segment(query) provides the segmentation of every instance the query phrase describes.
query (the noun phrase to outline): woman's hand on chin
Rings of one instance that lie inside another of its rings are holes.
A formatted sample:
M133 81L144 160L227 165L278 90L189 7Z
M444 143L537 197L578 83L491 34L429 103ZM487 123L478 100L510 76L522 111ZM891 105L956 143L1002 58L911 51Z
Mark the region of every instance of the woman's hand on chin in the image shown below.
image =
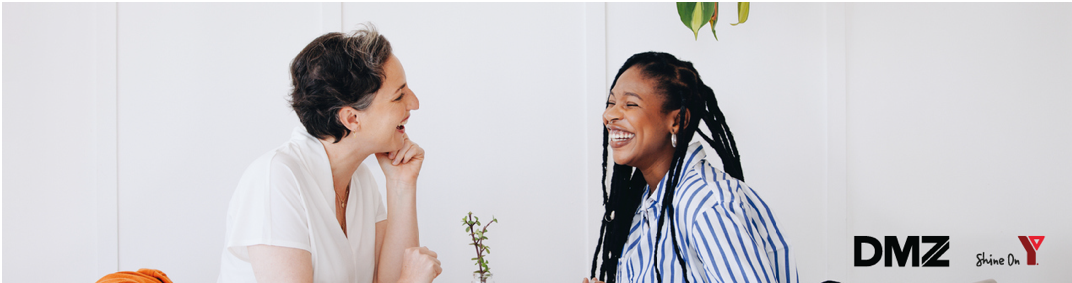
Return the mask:
M395 152L377 153L376 157L385 175L387 182L401 182L415 185L420 170L424 159L424 149L406 137L402 148Z

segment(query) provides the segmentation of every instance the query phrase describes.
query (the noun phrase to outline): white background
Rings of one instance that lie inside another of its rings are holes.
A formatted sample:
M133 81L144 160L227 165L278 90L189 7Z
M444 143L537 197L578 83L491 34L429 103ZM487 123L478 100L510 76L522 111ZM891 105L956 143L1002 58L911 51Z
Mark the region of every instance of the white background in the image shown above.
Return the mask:
M438 282L466 282L473 267L460 218L468 211L501 221L490 228L491 263L497 282L575 282L588 273L598 228L599 200L600 117L606 89L621 63L632 53L663 50L693 63L716 94L737 140L747 180L776 210L796 251L802 282L972 282L993 277L999 282L1062 282L1070 276L1072 181L1065 177L1072 168L1072 37L1072 4L875 4L753 3L749 22L735 27L735 2L721 4L718 42L705 25L697 40L680 21L672 3L402 4L351 3L253 4L3 4L4 181L3 280L10 282L91 282L114 270L161 269L177 282L213 282L218 272L227 204L242 171L254 158L284 142L298 121L287 105L288 63L310 40L328 31L348 31L370 20L390 39L421 105L408 126L411 137L427 149L418 202L421 242L439 253L445 270ZM945 256L952 267L852 267L852 236L948 235L953 239ZM1036 266L975 266L975 253L1012 254L1026 264L1026 254L1015 236L1045 235Z

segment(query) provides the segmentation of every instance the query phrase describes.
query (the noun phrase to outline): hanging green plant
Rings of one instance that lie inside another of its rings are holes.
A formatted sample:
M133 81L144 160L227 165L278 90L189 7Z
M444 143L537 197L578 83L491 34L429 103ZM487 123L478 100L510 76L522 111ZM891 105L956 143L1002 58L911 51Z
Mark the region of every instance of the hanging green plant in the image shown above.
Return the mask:
M718 18L718 2L677 2L676 5L679 15L682 21L694 34L694 39L698 39L698 31L705 25L709 23L711 27L712 33L716 40L718 40L715 28ZM738 22L730 24L733 26L746 22L749 12L749 2L738 2Z

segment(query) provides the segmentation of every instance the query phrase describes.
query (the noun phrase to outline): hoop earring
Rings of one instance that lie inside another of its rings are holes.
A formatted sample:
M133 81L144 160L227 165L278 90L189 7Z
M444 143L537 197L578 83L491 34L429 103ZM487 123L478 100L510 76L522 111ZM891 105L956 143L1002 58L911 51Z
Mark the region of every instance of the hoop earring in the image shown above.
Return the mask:
M671 136L672 147L675 147L676 149L676 136L677 135L673 134Z

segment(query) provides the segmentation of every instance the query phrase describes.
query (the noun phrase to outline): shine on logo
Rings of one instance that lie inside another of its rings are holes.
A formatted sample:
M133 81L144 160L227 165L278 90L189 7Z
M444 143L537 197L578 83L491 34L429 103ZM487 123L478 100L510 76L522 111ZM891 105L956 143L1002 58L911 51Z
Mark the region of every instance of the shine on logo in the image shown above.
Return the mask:
M910 258L913 267L920 267L920 259L921 243L934 243L922 256L922 267L949 267L949 261L941 258L944 253L949 250L949 236L908 236L902 246L895 236L884 236L884 244L874 237L866 236L854 236L854 266L872 266L880 262L885 254L884 266L891 267L895 258L899 267L905 267ZM863 243L872 246L874 252L871 258L863 259Z
M1018 236L1019 239L1027 253L1027 265L1037 265L1036 254L1045 236Z

